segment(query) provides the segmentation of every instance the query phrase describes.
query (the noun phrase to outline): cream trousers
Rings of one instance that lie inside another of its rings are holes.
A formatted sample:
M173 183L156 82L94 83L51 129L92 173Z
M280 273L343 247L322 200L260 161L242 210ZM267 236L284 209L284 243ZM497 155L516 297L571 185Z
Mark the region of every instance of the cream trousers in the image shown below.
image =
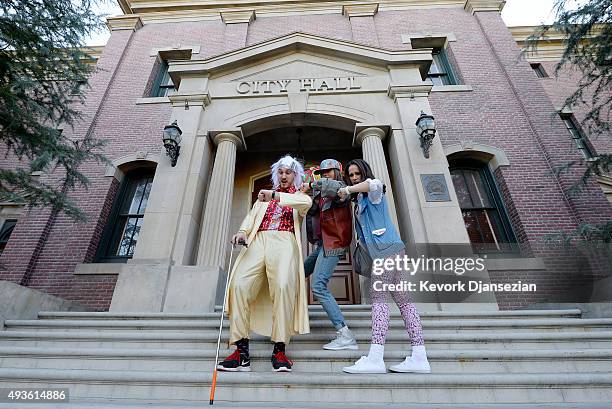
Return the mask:
M294 312L297 300L299 265L299 252L294 233L285 231L263 231L257 233L254 239L250 244L235 271L229 290L229 301L231 305L230 326L230 344L243 338L249 338L250 330L251 304L257 297L264 284L268 286L269 293L273 303L271 341L288 343L292 333Z

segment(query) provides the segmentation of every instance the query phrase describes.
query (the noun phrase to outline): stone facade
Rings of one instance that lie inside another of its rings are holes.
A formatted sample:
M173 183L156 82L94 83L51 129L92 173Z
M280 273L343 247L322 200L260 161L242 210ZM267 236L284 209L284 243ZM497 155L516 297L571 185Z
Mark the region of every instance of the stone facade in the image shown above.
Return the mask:
M521 59L518 41L499 16L503 1L437 1L391 0L372 3L345 1L264 1L237 7L221 0L190 9L168 7L158 10L156 4L137 1L120 2L127 15L108 19L112 35L99 57L84 113L86 119L73 130L77 137L90 130L109 141L105 151L114 166L89 165L84 169L92 184L88 191L73 192L76 203L90 215L90 222L76 225L63 215L37 209L23 211L0 261L3 265L0 278L53 294L99 310L186 311L210 310L214 304L219 277L226 266L229 248L225 244L248 210L254 183L280 154L277 135L304 127L304 156L315 162L329 155L308 141L323 132L330 132L329 154L345 160L362 155L389 186L393 216L408 243L469 243L448 165L454 157L485 158L492 172L524 259L542 258L540 241L547 234L575 229L582 223L599 223L612 219L612 207L594 180L575 198L566 192L581 171L553 176L552 168L581 158L557 112L577 79L567 71L559 79L537 78L529 64L539 58ZM127 264L97 263L96 254L125 173L144 163L157 168L134 256ZM432 60L431 47L444 47L460 85L433 85L424 79ZM438 133L427 160L421 151L414 124L421 110L435 115ZM161 145L161 130L175 119L184 133L177 167L172 167ZM426 202L420 174L443 174L450 191L449 202ZM168 97L151 97L160 59L167 60L177 91ZM526 267L490 269L490 278L509 279L543 275L529 263ZM497 302L500 308L516 308L538 301L500 293ZM598 153L612 150L610 139L592 140ZM540 60L549 73L553 72L554 56Z

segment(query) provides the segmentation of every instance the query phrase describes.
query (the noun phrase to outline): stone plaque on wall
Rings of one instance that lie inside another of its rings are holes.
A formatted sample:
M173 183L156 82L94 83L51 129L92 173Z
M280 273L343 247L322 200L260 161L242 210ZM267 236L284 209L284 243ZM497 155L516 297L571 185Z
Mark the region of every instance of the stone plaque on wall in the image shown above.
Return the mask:
M450 201L450 196L444 174L421 174L421 180L425 196L426 202L431 202Z

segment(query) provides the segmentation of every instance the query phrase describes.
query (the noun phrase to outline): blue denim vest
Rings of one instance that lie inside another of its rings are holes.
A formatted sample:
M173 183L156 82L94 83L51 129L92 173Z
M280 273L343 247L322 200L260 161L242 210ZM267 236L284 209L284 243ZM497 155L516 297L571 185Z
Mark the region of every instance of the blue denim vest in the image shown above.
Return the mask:
M396 254L405 248L405 246L392 221L389 215L386 196L383 193L381 202L377 204L373 204L369 199L360 194L358 197L358 205L356 208L356 228L359 239L361 243L365 244L372 258L385 258Z

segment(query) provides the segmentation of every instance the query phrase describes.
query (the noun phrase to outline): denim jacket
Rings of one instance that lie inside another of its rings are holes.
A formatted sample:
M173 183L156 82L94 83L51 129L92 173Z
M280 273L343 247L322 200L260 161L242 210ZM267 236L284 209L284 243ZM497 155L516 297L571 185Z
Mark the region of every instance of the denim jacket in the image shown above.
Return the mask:
M396 254L405 248L405 246L392 221L389 214L386 196L380 191L376 191L376 189L382 190L382 183L376 179L370 182L371 186L371 191L366 198L361 192L357 197L356 215L356 219L355 227L357 231L358 238L367 248L372 258L385 258Z

